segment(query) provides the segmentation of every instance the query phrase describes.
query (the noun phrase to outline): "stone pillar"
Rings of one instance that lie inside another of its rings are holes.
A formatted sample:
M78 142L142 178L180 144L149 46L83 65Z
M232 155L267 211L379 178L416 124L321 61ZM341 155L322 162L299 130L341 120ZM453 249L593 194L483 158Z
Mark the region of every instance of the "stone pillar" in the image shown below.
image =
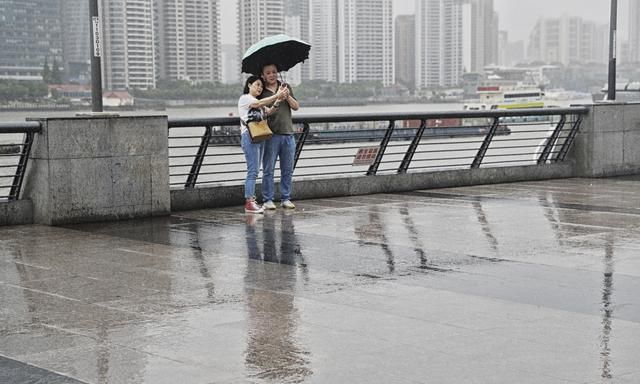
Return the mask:
M604 103L599 103L592 106L589 114L585 117L575 141L571 153L576 165L576 175L580 177L602 177L628 175L640 173L640 104Z
M33 204L34 223L54 225L84 222L126 219L170 214L169 172L168 161L168 128L166 116L141 117L108 116L99 116L43 119L43 131L36 135L31 153L23 190L23 198L31 199Z

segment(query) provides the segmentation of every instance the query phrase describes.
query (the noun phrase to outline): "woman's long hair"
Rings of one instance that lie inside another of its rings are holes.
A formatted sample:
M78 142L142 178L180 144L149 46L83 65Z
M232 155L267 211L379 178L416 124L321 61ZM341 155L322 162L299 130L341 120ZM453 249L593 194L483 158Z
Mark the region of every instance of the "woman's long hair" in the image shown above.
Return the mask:
M243 91L243 94L248 94L250 85L254 83L256 81L260 80L263 84L264 86L264 82L263 80L260 76L252 75L246 79Z

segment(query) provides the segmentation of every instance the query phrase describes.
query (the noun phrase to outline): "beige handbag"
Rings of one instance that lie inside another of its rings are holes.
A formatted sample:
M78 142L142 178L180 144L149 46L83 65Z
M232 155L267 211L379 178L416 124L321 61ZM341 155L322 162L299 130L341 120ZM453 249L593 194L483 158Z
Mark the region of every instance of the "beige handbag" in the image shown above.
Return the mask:
M264 115L260 109L254 108L249 111L246 125L248 129L252 142L255 143L261 142L267 140L271 138L273 134L269 126L267 121L264 117Z

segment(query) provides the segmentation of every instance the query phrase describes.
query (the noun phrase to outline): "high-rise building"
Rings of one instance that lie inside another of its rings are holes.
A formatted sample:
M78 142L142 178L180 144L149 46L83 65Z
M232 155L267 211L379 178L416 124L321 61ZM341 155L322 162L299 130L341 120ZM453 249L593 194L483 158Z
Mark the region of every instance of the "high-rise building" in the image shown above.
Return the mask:
M416 0L415 4L416 20L416 84L417 88L427 88L450 87L459 85L463 71L463 6L464 0Z
M310 0L285 0L285 33L293 37L309 42L310 38ZM308 61L297 65L289 72L296 77L296 82L304 81L310 79L310 66Z
M239 27L238 34L238 38L239 54L241 58L249 47L263 38L274 35L285 33L285 19L284 0L238 0L238 23Z
M240 66L238 54L238 46L235 44L222 44L221 49L221 65L222 71L221 82L224 84L236 84L240 82L240 76L239 70Z
M574 63L599 62L607 61L605 57L600 57L598 46L600 26L592 22L586 22L581 17L564 17L558 18L542 18L538 20L530 36L527 52L529 61L541 61L547 63L560 63L567 65Z
M386 86L394 83L393 40L393 23L392 0L338 0L338 64L339 82L350 83L360 81L379 81Z
M162 79L175 80L185 80L193 83L208 82L218 82L221 78L221 58L219 0L156 0L156 25L155 36L156 40L158 77Z
M395 72L396 82L405 86L410 89L415 89L415 15L398 15L395 20Z
M629 47L628 52L628 61L636 63L640 61L640 0L628 0L629 4L628 33L629 33L628 40Z
M102 0L101 14L104 45L102 55L103 83L105 89L120 90L137 88L142 89L154 88L156 82L154 38L154 13L152 0L123 0L113 1Z
M62 70L62 48L60 14L60 5L58 0L0 0L0 78L26 80L42 80L45 61L51 66L55 60Z
M90 59L91 61L90 40L89 2L85 0L65 0L61 2L61 26L64 39L62 40L63 60L66 76L69 81L83 83L88 83L90 80Z
M337 24L337 0L309 0L309 36L309 42L312 47L310 54L309 66L311 79L316 79L337 82L338 78L337 63L338 63L337 56L338 51L337 42L338 25Z
M470 9L469 20L464 23L466 27L470 28L467 56L468 56L468 65L465 65L467 71L479 73L483 72L485 66L498 63L498 16L494 9L493 0L470 0L468 6Z

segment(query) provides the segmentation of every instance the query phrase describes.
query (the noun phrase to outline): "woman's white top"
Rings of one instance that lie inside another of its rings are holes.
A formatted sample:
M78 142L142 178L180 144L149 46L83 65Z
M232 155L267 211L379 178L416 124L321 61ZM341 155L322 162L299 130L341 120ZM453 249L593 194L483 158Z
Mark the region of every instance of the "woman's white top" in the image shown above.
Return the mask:
M255 103L259 100L250 94L244 94L240 96L238 103L238 115L242 121L246 122L248 113L251 108L251 104ZM247 126L241 123L241 133L243 133L247 130Z

